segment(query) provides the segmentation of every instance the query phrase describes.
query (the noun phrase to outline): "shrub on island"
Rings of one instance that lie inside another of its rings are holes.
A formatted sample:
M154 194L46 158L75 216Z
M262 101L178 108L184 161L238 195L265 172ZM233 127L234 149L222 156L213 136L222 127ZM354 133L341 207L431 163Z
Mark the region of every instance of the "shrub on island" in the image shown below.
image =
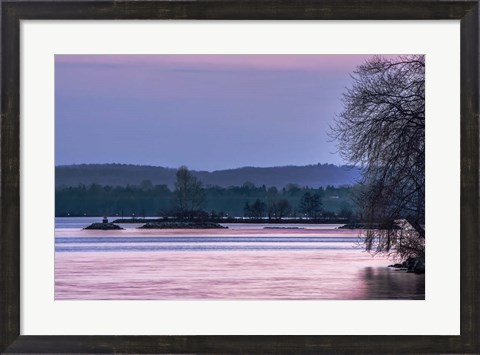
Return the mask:
M86 230L123 230L124 228L112 223L92 223L92 224L84 228Z
M221 225L217 223L210 222L192 221L164 221L166 222L161 222L147 223L138 229L224 229L228 228Z

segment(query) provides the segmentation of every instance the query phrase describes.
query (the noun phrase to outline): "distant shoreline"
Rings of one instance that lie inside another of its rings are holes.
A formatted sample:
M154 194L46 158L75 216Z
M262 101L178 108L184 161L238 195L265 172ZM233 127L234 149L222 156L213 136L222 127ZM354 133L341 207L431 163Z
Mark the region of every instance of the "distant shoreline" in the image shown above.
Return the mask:
M333 219L319 219L315 220L307 219L256 219L250 218L246 219L238 218L225 218L215 219L209 218L204 220L194 219L194 221L199 221L211 223L230 224L347 224L346 220L341 218ZM156 219L148 218L120 218L112 221L112 223L123 224L131 224L156 223L170 221L174 222L182 220L172 218L166 218L168 219L160 218Z

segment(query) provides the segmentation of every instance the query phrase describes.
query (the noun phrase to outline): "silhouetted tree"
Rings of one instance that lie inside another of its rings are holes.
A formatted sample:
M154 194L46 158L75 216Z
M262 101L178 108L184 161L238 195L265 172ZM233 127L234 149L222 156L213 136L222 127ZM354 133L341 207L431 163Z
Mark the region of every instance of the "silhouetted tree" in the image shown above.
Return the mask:
M364 218L371 222L379 223L384 227L376 230L367 230L366 249L384 253L394 252L403 257L412 255L411 251L402 250L402 242L395 230L395 221L399 219L407 219L414 225L419 226L424 223L425 191L425 58L421 55L411 55L390 59L379 57L374 57L358 67L354 72L352 85L343 95L344 108L332 128L332 135L338 142L338 146L343 158L351 163L363 168L362 186L357 197ZM424 252L424 243L409 243L409 245L421 246L415 253L422 256ZM424 239L424 231L416 234L419 239Z
M322 210L322 204L321 199L319 194L313 194L307 191L302 197L300 204L300 211L305 214L310 218L315 220L319 218Z
M151 181L149 180L143 180L140 185L140 186L143 191L147 191L152 189L153 187L153 185Z
M285 217L291 213L292 209L292 208L288 200L284 199L280 199L280 200L276 202L276 209L275 207L276 213L276 217L279 219L283 219L281 218Z
M253 218L259 219L265 216L266 204L258 199L251 205L246 204L246 208L248 205L248 209L245 210L245 216Z
M246 202L243 210L245 218L246 217L251 217L251 208L249 203L247 202Z
M352 210L349 206L345 205L344 204L338 214L339 217L347 219L347 221L351 221L353 218L353 212Z
M267 191L267 202L268 218L270 219L273 217L277 215L277 210L276 212L278 196L278 191L276 187L269 187Z
M186 166L182 166L177 170L174 195L175 193L175 206L178 214L184 217L192 217L196 212L201 211L203 204L205 201L205 193L200 180L193 176Z

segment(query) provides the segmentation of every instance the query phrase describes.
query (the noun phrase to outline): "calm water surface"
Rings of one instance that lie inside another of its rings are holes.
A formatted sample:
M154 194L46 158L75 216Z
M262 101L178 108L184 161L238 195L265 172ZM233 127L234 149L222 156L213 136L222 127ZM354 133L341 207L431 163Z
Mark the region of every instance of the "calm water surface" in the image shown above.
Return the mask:
M409 274L387 268L392 261L382 257L373 258L358 245L360 238L357 231L339 230L337 225L280 225L281 229L264 229L268 225L236 224L227 225L230 229L218 230L137 230L138 225L121 225L126 229L122 231L87 231L81 229L93 222L98 222L100 218L57 218L55 238L55 296L56 300L105 299L112 300L128 299L157 300L168 299L254 299L261 300L284 299L333 299L337 300L368 299L424 299L424 275Z

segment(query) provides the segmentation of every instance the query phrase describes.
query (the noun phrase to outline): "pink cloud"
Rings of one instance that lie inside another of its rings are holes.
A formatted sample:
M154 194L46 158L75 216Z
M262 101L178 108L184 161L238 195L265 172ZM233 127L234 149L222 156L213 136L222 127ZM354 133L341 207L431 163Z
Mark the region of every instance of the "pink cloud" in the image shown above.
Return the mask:
M211 55L207 54L203 55L194 54L190 55L172 55L168 54L154 55L56 55L56 62L60 64L80 64L127 66L137 66L141 65L146 66L186 67L194 69L215 70L294 70L313 71L336 72L348 72L375 54L349 55L300 54L291 55L265 54ZM395 57L398 55L383 55L387 57Z

